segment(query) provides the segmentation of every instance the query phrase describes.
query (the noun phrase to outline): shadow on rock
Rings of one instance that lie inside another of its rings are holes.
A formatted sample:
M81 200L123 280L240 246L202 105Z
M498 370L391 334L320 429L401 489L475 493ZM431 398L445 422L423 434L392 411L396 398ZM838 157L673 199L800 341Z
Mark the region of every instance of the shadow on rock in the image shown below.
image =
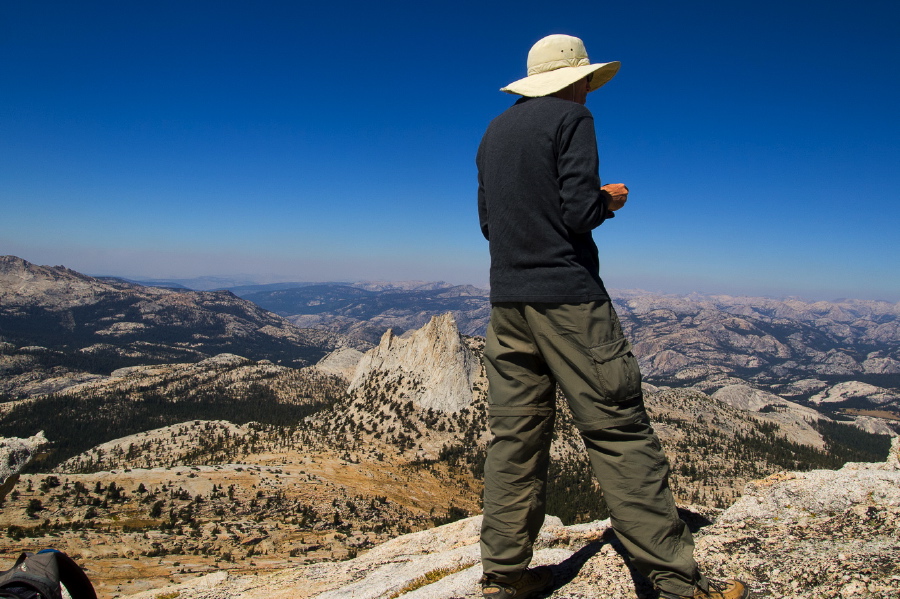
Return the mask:
M547 596L560 589L574 580L579 574L584 565L593 557L603 549L604 545L609 545L618 555L627 568L633 584L636 597L640 599L658 599L659 593L654 587L653 583L633 566L631 562L631 557L614 532L611 528L604 532L601 540L591 542L583 547L566 560L554 566L550 566L554 576L554 583L552 589L548 591ZM700 529L713 523L705 516L686 509L678 508L679 516L687 525L693 534Z
M686 523L691 533L695 534L702 528L713 524L713 521L704 515L684 508L679 507L677 510L679 518Z
M600 551L605 545L609 545L622 559L624 564L628 569L635 587L637 598L649 598L657 596L650 581L631 566L629 555L612 529L607 529L600 540L592 542L583 547L567 559L559 564L550 567L554 575L554 585L547 593L548 595L560 589L574 580L578 575L585 564Z

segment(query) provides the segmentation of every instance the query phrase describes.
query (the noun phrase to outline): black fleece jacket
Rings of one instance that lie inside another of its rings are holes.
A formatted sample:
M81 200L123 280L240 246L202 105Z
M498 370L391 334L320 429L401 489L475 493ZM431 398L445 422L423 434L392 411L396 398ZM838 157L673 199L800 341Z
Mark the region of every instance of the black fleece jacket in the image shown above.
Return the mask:
M478 208L482 232L489 241L491 260L491 302L578 303L609 298L599 274L598 251L590 232L613 214L606 209L611 196L600 189L599 166L593 118L588 108L574 102L553 97L521 99L491 122L481 142L476 159L478 170Z

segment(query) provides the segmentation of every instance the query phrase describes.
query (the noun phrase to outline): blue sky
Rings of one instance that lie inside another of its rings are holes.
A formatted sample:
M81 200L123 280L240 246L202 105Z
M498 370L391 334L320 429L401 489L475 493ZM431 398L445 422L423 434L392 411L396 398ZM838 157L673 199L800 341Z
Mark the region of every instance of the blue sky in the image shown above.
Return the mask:
M515 100L497 89L524 74L527 49L550 32L581 36L593 62L622 61L620 75L587 100L596 120L603 182L626 182L632 191L627 207L596 231L605 283L613 288L832 298L851 297L900 301L900 249L896 239L900 216L900 35L900 5L895 2L586 2L565 7L544 2L266 2L262 1L0 2L0 252L43 264L62 264L83 272L145 278L248 275L261 280L431 280L486 284L488 246L479 234L475 205L474 152L487 123Z

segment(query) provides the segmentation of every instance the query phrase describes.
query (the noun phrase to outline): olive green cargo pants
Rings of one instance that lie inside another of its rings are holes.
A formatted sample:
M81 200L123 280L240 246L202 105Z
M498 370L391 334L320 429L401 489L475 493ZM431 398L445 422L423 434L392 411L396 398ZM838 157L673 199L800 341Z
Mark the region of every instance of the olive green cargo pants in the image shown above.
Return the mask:
M493 437L488 447L485 468L484 513L481 537L483 571L502 579L514 578L530 563L533 545L544 519L547 474L555 411L555 384L559 384L566 397L609 508L613 529L631 556L634 566L664 591L692 596L695 586L707 587L693 558L693 540L690 532L678 516L668 481L669 465L647 417L643 402L639 367L610 301L599 301L580 304L495 304L492 310L484 355L489 387L489 424Z

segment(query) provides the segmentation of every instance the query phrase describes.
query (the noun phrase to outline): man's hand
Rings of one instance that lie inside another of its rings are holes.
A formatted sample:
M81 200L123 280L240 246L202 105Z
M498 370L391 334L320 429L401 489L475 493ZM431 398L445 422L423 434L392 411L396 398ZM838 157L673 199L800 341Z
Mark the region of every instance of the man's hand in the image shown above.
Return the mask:
M612 196L607 208L612 211L616 211L623 207L627 200L628 193L629 191L626 185L619 183L603 185L601 188Z

